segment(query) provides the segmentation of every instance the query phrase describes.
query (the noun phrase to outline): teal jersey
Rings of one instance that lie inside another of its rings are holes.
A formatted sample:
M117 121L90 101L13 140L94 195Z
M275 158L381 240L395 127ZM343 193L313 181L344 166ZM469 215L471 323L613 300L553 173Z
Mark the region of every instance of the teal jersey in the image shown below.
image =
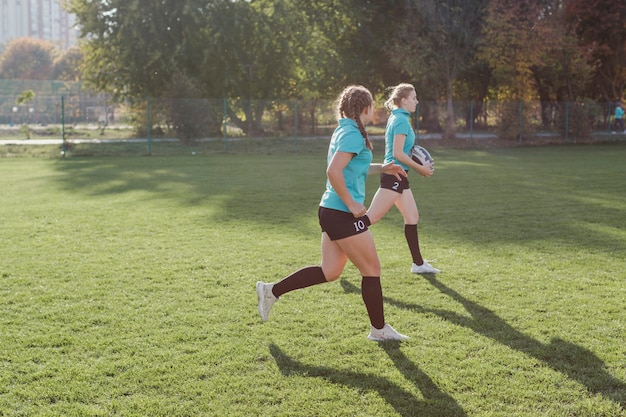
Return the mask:
M385 151L384 164L392 162L401 166L406 170L410 168L393 157L393 148L394 138L396 134L406 135L403 150L409 156L415 143L415 134L410 122L410 113L404 109L398 108L393 110L387 122L385 134Z
M624 110L620 107L616 107L615 112L615 118L618 119L622 119L624 115Z
M372 151L367 148L365 141L354 120L347 118L343 118L339 120L338 125L333 134L329 145L327 157L327 165L329 165L332 158L336 152L345 152L354 154L354 156L343 170L344 179L348 190L355 201L364 204L365 200L365 187L367 174L373 157ZM326 189L320 201L320 206L346 212L351 212L338 195L332 186L329 180L326 181Z

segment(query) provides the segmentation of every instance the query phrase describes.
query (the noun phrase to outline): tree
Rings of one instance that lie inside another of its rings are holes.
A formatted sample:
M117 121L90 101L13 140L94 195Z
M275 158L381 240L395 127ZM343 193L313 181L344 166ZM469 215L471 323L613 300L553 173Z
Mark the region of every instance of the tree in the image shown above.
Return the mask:
M6 79L15 79L46 80L51 78L51 69L55 51L54 44L48 41L26 37L13 39L7 46L0 60L0 77Z
M593 90L589 93L590 97L599 98L609 102L615 100L622 99L626 85L626 5L625 1L605 0L571 0L566 3L566 16L575 27L576 34L579 40L580 45L591 51L591 61L597 64L595 71L593 83Z
M249 134L258 132L261 117L271 98L285 96L293 87L295 77L294 34L301 33L302 20L298 21L299 27L293 25L300 14L290 1L272 1L266 0L248 1L238 0L189 1L165 0L155 3L149 0L112 0L105 2L94 2L83 0L70 0L70 11L78 16L85 41L83 49L86 61L84 77L97 89L112 92L117 98L140 99L147 97L177 96L171 87L177 85L194 85L192 98L211 97L235 97L228 110L231 120ZM189 88L179 92L189 94Z
M584 100L594 67L590 64L588 51L579 45L575 32L576 25L566 18L564 7L562 0L549 0L543 2L539 10L536 26L543 35L541 50L537 61L530 67L533 77L535 87L541 103L542 126L548 127L554 123L563 124L565 112L570 110L569 104ZM582 113L586 106L576 106L570 108ZM581 115L577 119L586 121L589 117ZM580 127L578 131L587 130Z
M498 98L518 100L528 99L534 97L534 91L532 85L532 73L531 68L539 59L543 38L543 34L535 30L536 18L539 13L536 0L505 0L501 1L492 1L489 6L487 18L483 31L483 39L480 52L481 57L487 61L492 69L498 92Z
M82 77L81 68L83 60L83 55L77 47L75 47L67 50L56 57L53 62L52 67L52 79L57 80L64 81L79 82Z
M554 114L562 115L566 110L566 103L582 99L592 70L588 62L585 50L579 46L575 34L575 25L565 17L564 4L562 0L503 0L491 2L484 31L485 39L481 49L481 54L489 63L494 73L499 100L509 100L514 101L539 99L541 104L542 125L549 128L555 121L565 119L561 117L554 118ZM523 117L524 130L530 126L529 115L525 112L520 116L519 107L515 102L510 106L503 106L503 117L513 120ZM506 136L516 136L509 131ZM525 134L532 133L529 129Z
M393 52L391 60L395 67L423 81L422 85L430 90L433 98L446 97L446 135L452 137L456 129L453 104L454 94L454 86L460 76L476 62L475 56L480 38L487 0L413 0L408 2L403 19L398 21L394 31L398 36L390 40L389 49Z
M480 118L485 115L484 108L489 95L493 77L491 69L486 62L474 57L474 60L469 62L467 67L459 75L454 85L455 97L462 99L457 107L461 106L464 112L466 128L470 128L476 121L480 122Z
M296 80L296 67L297 59L295 54L298 43L294 22L303 23L298 20L299 13L292 3L284 0L280 1L258 0L253 2L239 1L220 3L209 17L205 38L210 41L205 48L206 64L216 71L207 71L203 69L194 70L206 85L210 85L223 96L238 98L236 102L228 108L229 116L232 121L249 134L261 133L260 128L261 117L272 99L286 97L293 93L293 87ZM238 108L242 110L245 120L237 113Z
M96 89L112 93L117 98L134 98L152 95L158 96L175 70L181 47L187 39L184 26L189 16L180 16L183 7L170 0L161 2L153 2L146 0L115 0L94 2L79 0L70 0L67 5L69 11L77 15L82 37L86 40L80 48L85 58L84 76L86 81Z
M34 91L29 89L29 90L24 91L16 98L15 103L18 105L23 105L28 103L35 99L36 95Z
M356 0L338 1L329 0L321 1L298 0L297 7L302 13L301 19L295 27L306 28L298 30L299 36L296 43L296 57L297 61L295 94L300 97L313 98L335 98L341 88L349 84L361 84L373 89L381 86L381 79L376 74L379 66L376 62L377 57L384 55L384 38L381 33L382 25L372 23L376 15L377 2ZM390 6L389 13L393 10Z

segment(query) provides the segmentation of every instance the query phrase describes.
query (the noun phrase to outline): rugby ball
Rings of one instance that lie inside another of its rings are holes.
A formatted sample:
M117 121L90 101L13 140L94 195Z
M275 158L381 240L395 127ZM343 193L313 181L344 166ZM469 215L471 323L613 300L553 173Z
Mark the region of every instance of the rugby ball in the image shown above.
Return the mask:
M416 144L411 150L411 154L410 155L413 160L414 161L421 165L425 165L431 163L433 163L433 159L429 152L424 148Z

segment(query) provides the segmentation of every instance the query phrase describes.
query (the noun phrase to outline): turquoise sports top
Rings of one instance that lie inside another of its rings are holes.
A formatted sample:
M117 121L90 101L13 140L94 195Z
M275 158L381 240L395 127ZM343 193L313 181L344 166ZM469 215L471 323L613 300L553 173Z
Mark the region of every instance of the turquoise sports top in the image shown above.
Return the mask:
M367 148L364 138L358 128L356 121L348 118L343 118L338 120L338 126L335 130L331 138L328 150L327 159L327 167L336 152L340 151L354 154L354 156L343 170L344 179L348 190L355 201L364 204L365 198L365 187L367 174L373 157L372 151ZM320 206L346 212L351 212L338 195L327 178L326 185L326 189L320 201Z
M404 109L398 108L393 110L387 122L385 136L385 152L384 163L389 163L393 161L396 164L402 166L406 171L410 168L393 157L393 143L395 135L398 134L406 135L403 150L407 155L410 155L411 150L415 143L415 134L410 123L410 113Z

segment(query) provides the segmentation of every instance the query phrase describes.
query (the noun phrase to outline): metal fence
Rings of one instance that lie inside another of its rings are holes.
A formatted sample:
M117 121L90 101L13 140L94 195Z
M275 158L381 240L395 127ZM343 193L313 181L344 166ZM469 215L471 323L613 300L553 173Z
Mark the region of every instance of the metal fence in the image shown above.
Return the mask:
M20 93L0 94L0 140L58 139L69 143L79 141L143 141L148 154L155 143L178 141L186 145L205 140L220 141L225 149L234 138L284 138L297 144L305 137L328 137L336 125L335 103L331 100L255 100L222 98L212 99L146 98L137 102L115 103L107 94L90 94L68 86L63 94L35 94L32 99L18 104ZM472 140L489 135L519 142L539 136L558 136L567 141L585 136L614 134L613 115L616 104L587 101L572 103L508 102L459 102L452 103L452 112L446 102L421 102L412 120L419 138L442 137L450 139L462 137ZM377 108L372 126L368 128L371 135L382 135L388 114L384 108ZM52 84L48 90L63 88Z

